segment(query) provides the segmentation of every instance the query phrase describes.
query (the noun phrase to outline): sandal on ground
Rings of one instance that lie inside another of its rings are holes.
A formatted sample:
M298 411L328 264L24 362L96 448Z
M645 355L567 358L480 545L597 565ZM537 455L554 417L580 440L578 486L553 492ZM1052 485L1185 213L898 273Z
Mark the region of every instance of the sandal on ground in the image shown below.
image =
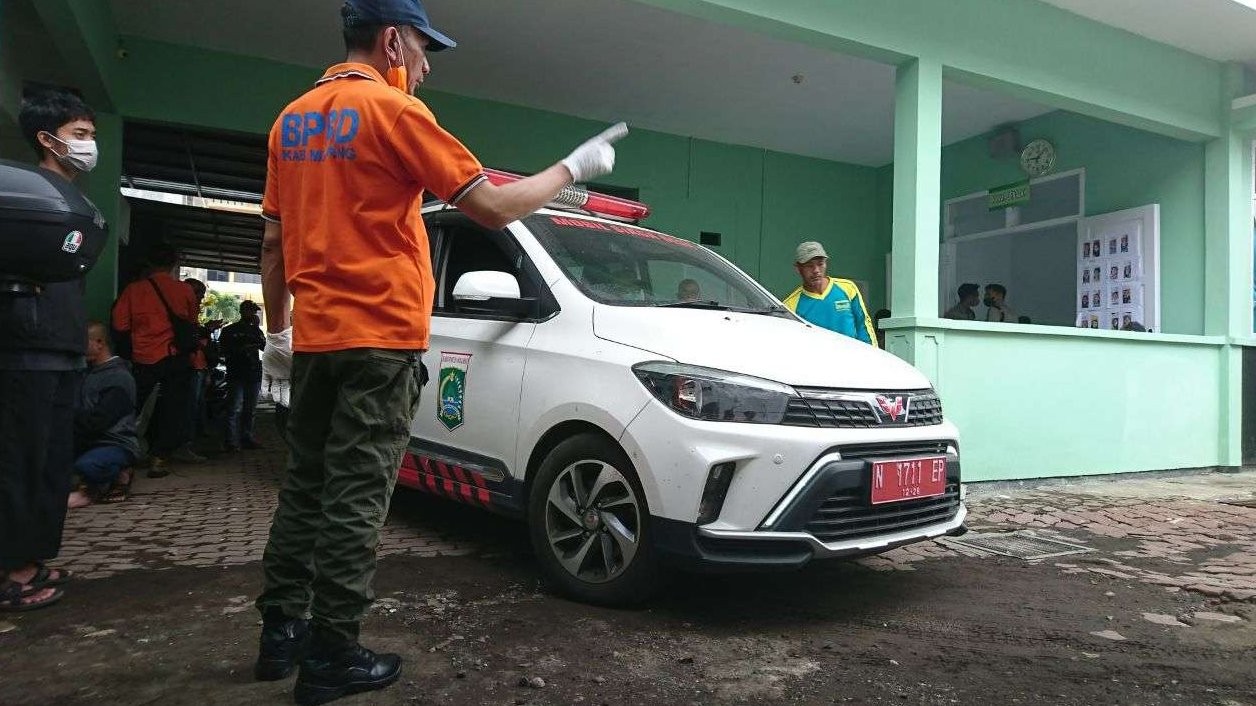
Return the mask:
M105 492L99 495L96 502L103 504L110 504L123 502L129 498L130 489L128 484L114 484Z
M112 484L108 489L97 496L96 501L105 504L118 503L124 501L129 498L132 482L134 479L134 473L129 471L130 475L125 482L118 481Z
M50 568L41 563L36 563L37 569L35 575L27 584L37 590L48 587L53 587L63 585L69 582L73 576L72 572L64 569Z
M20 612L33 610L51 605L64 597L64 591L60 589L54 589L51 595L44 599L36 601L29 601L30 597L44 590L43 586L39 588L25 586L14 581L4 581L0 586L0 612Z

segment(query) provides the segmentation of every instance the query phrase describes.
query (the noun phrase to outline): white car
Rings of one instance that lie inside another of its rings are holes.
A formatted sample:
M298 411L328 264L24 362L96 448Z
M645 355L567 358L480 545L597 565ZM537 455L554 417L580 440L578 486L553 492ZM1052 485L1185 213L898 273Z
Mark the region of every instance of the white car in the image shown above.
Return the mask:
M432 375L411 428L411 440L398 483L524 519L545 576L577 600L609 604L635 602L651 594L663 565L719 570L799 568L815 558L860 556L964 530L957 429L943 419L940 402L924 375L891 354L801 321L751 278L712 251L689 241L590 213L641 215L643 206L594 194L579 211L547 209L492 232L442 203L424 208L437 284L429 352L423 358Z

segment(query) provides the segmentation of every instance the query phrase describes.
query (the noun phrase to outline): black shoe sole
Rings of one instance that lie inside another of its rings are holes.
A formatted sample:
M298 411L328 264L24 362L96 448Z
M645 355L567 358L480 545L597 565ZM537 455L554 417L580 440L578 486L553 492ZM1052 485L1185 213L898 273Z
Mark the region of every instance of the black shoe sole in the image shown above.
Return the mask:
M259 659L255 665L254 674L256 681L276 681L284 679L292 675L296 669L295 663L285 661L273 660L266 660L264 661Z
M360 681L338 686L324 686L302 683L299 678L294 689L294 696L296 703L300 706L313 706L330 702L350 695L383 689L398 681L401 671L400 664L397 670L390 675L379 680L371 681Z

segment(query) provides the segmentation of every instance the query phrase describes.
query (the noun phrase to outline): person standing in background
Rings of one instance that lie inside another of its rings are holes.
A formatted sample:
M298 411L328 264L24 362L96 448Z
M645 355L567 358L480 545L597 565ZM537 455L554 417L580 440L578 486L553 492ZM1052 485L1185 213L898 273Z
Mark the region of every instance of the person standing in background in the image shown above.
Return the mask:
M254 438L254 416L262 380L261 352L265 345L265 338L260 326L259 305L249 300L245 300L239 304L239 320L223 329L219 338L219 346L226 365L228 393L224 424L224 451L231 452L246 449L259 449L263 446Z
M857 285L850 280L832 277L827 274L828 256L822 245L814 241L800 243L796 250L795 267L802 281L802 285L783 300L784 305L803 319L815 325L875 346L878 342L875 328Z
M137 409L142 410L148 398L160 384L160 391L149 423L150 455L151 463L147 474L151 479L169 475L168 462L199 463L206 460L190 448L192 412L192 357L198 348L196 329L199 317L200 302L191 286L175 278L179 262L179 253L168 246L159 245L150 252L145 276L129 284L116 301L112 313L112 326L121 351L129 351L137 386Z

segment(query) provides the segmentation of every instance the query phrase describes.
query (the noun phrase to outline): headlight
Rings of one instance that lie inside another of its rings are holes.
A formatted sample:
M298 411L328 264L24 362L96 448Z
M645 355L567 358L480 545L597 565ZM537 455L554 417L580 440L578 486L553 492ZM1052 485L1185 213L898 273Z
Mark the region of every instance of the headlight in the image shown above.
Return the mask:
M783 420L789 399L797 394L791 387L777 382L719 370L666 362L648 362L633 366L634 373L655 397L681 415L699 420L778 424Z

